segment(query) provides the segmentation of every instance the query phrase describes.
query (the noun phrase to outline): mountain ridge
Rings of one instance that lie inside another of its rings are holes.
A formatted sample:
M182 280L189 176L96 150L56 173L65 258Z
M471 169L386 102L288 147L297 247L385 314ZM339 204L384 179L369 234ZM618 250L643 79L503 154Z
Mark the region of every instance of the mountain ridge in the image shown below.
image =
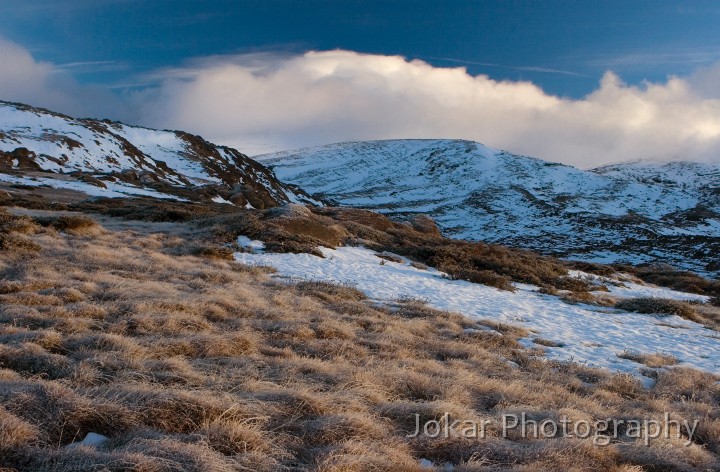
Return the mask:
M17 103L0 101L0 169L5 180L15 184L46 185L78 189L97 194L110 193L146 195L198 201L214 200L218 202L263 208L306 199L306 195L297 189L281 184L270 171L254 160L232 148L213 144L198 136L181 131L161 130L129 125L117 121L74 118L47 110Z
M254 157L272 169L281 180L298 185L319 199L337 204L367 208L401 217L408 217L416 213L426 213L435 218L447 235L528 248L556 256L601 262L651 263L660 262L709 275L716 275L720 269L712 255L720 250L720 195L716 186L720 181L720 166L697 163L614 164L591 170L582 170L566 165L500 151L471 141L455 140L387 140L338 144L263 155ZM695 174L709 176L700 182Z

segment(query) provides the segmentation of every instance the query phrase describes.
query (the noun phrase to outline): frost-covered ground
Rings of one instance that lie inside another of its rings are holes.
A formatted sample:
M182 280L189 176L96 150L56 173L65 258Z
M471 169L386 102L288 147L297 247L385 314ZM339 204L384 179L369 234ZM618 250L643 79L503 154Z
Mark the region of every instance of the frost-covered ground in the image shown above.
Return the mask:
M658 316L630 313L587 305L570 305L553 296L538 293L535 286L517 284L518 290L513 293L478 284L444 278L442 273L434 269L422 270L411 266L408 262L396 263L381 259L371 250L360 247L321 248L325 258L304 254L274 254L262 252L262 244L243 237L238 242L256 252L236 253L236 260L245 264L268 265L277 268L279 276L353 284L373 299L388 301L409 297L422 300L437 308L457 312L472 318L492 320L521 326L531 331L531 335L522 341L527 346L538 347L531 339L540 338L561 343L563 347L545 347L548 358L576 362L618 371L638 373L642 365L616 355L627 351L649 354L660 353L674 355L684 365L720 374L720 337L718 333L676 316ZM625 287L609 286L612 293L621 297L652 296L678 299L703 299L703 297L661 288L625 283Z

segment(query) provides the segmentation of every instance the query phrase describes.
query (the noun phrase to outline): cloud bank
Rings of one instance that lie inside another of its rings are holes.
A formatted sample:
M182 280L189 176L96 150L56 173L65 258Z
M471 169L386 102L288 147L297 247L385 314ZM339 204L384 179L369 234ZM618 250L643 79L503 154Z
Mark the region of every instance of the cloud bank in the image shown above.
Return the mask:
M164 123L174 127L191 129L242 149L244 144L263 143L283 149L341 141L398 138L458 138L474 140L502 149L585 167L604 163L643 158L720 160L720 99L712 84L720 83L720 68L704 71L695 78L671 78L665 83L627 86L611 72L606 73L595 92L579 100L551 96L530 82L500 82L483 75L470 76L464 68L437 68L421 61L409 61L401 57L360 54L348 51L311 52L295 57L255 57L215 58L184 69L166 71L167 75L146 116L148 123Z
M0 99L4 100L24 103L80 117L86 116L103 117L119 114L129 117L129 111L117 96L99 87L78 84L71 75L51 63L37 61L26 48L0 37Z
M690 77L671 77L664 83L646 83L641 86L625 85L613 72L607 72L594 92L579 100L550 95L531 83L498 81L483 75L470 76L464 68L440 68L421 61L395 56L372 55L338 50L295 55L256 54L203 58L176 69L158 71L144 79L153 82L143 90L124 97L123 108L114 108L110 118L128 118L147 126L188 130L220 143L229 144L249 154L345 141L405 138L456 138L473 140L501 149L583 167L633 159L720 160L720 66L703 70ZM54 83L50 65L37 62L18 46L9 56L4 45L0 45L2 63L20 64L12 75L0 77L0 97L66 110L72 105L93 108L83 86Z

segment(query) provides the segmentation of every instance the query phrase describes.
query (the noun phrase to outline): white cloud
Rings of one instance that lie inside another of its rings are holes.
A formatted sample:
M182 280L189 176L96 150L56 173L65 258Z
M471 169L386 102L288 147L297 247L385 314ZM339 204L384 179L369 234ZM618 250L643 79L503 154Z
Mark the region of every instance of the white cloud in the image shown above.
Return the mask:
M124 96L122 101L108 92L76 83L63 68L36 61L24 48L0 39L0 63L4 64L0 80L0 99L20 101L76 115L118 118L154 127L183 129L252 154L268 151L352 140L407 138L457 138L475 140L493 147L584 167L625 160L648 158L720 161L720 66L707 68L685 78L672 77L664 83L647 83L640 86L628 86L612 73L606 73L595 92L579 100L549 95L532 83L496 81L486 76L470 76L464 68L438 68L418 60L409 61L401 57L361 54L349 51L310 52L294 56L262 53L202 58L182 68L158 71L148 79L155 83L144 90Z
M0 62L2 69L0 76L0 99L4 100L24 103L76 116L89 116L104 117L110 114L127 113L117 97L108 92L92 86L84 86L77 83L64 69L47 62L37 61L26 48L0 37Z
M298 57L264 55L210 58L187 68L165 71L166 78L147 104L144 118L148 124L192 130L217 141L228 143L248 152L274 148L288 148L352 140L400 138L466 138L511 151L585 167L611 162L642 158L720 160L720 101L707 90L720 79L720 68L706 70L695 79L670 78L666 83L629 86L608 71L595 92L578 100L555 97L529 82L499 82L484 76L470 76L464 68L437 68L421 61L409 61L401 57L360 54L348 51L308 52Z

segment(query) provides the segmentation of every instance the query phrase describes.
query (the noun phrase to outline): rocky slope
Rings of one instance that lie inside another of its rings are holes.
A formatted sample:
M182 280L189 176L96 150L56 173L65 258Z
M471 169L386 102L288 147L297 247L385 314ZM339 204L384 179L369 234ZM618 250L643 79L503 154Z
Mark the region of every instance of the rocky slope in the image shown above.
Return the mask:
M261 208L271 207L290 201L303 201L304 193L280 183L268 169L234 149L209 143L200 137L177 131L163 131L131 126L116 122L72 118L64 115L15 103L0 102L0 182L18 185L47 186L77 190L94 195L143 195L199 201L211 200Z
M318 198L339 204L366 208L403 217L423 212L435 218L448 235L530 248L558 256L603 262L662 262L708 275L717 275L720 271L720 166L716 164L671 163L657 164L642 162L611 166L588 171L496 150L474 142L451 140L399 140L339 144L254 157L274 170L280 180L298 185Z

